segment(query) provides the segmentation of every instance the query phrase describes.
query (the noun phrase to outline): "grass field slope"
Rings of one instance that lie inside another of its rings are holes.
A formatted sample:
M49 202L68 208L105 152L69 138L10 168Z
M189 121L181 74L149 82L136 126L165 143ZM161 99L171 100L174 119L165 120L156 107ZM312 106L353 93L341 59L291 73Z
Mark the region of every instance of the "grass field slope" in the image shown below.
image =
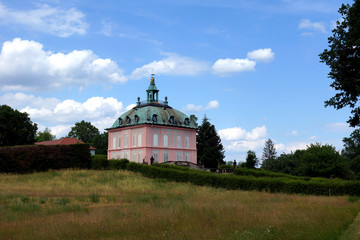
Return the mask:
M0 174L0 239L134 239L238 239L293 239L304 240L339 239L353 222L360 210L360 201L355 197L342 196L338 197L299 195L250 191L230 190L192 185L187 183L168 182L164 180L146 178L137 173L111 170L106 171L88 170L62 170L20 175ZM348 235L346 239L355 235Z

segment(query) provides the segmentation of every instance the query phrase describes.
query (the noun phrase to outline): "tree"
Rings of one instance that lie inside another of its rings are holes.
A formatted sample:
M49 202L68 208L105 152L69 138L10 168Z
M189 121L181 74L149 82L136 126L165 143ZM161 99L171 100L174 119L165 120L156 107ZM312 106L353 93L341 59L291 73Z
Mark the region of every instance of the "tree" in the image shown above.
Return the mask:
M253 151L249 150L247 153L247 159L246 157L245 167L248 168L255 168L258 164L258 158L256 157L256 153Z
M37 129L37 124L32 122L26 112L22 113L17 110L15 110L10 107L6 105L0 105L0 146L7 146L20 145L33 144L35 141L35 136Z
M304 152L301 157L301 162L299 168L299 174L303 176L316 177L323 177L330 178L331 176L336 177L343 178L347 176L347 170L343 159L333 146L329 145L322 145L318 143L309 145Z
M199 127L197 133L197 155L198 163L203 165L207 168L217 168L219 164L225 163L223 159L224 159L224 151L222 143L220 138L216 131L215 126L211 124L205 115L201 125Z
M57 137L54 135L52 135L50 129L48 129L47 126L43 132L39 131L36 135L36 142L49 141L53 140Z
M263 165L263 169L271 171L278 172L294 175L299 175L298 170L299 172L299 167L301 159L302 153L303 155L304 150L296 150L295 152L287 153L283 153L278 157L272 161L268 161L266 165Z
M271 139L267 139L269 140L266 140L265 145L263 152L262 159L262 167L266 168L266 165L271 164L272 161L276 160L276 150L274 146L274 144Z
M91 145L96 148L96 154L107 154L108 146L108 132L104 132L104 133L94 136L92 141Z
M85 122L83 119L81 122L76 122L74 127L72 127L70 132L68 133L68 137L71 137L76 138L86 143L91 143L93 139L96 135L99 135L99 130L89 122Z
M331 106L338 110L348 106L352 109L350 114L352 114L347 122L353 127L360 125L360 108L358 104L360 93L360 0L356 0L352 6L343 4L339 10L343 20L342 22L337 22L336 28L332 30L333 34L328 40L330 49L326 49L319 55L321 60L320 62L323 62L330 67L330 71L328 75L333 81L330 86L340 92L335 94L336 95L325 102L325 107Z
M342 152L342 156L346 159L346 162L349 168L354 174L356 178L360 178L360 129L356 129L351 133L349 138L343 138L344 148Z

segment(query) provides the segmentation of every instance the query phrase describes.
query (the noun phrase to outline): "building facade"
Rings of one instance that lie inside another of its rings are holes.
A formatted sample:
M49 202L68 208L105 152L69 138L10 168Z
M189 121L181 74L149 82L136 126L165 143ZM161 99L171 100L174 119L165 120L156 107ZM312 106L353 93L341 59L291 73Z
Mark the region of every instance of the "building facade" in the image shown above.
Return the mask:
M165 97L165 101L161 102L157 99L159 91L156 86L154 76L151 77L150 85L147 90L147 101L141 102L139 97L135 107L121 115L114 123L111 128L105 129L109 132L108 147L108 159L120 159L125 158L133 162L143 163L144 162L150 163L151 156L157 163L180 161L190 162L196 164L197 162L196 137L196 122L183 113L173 108L168 105L167 97Z

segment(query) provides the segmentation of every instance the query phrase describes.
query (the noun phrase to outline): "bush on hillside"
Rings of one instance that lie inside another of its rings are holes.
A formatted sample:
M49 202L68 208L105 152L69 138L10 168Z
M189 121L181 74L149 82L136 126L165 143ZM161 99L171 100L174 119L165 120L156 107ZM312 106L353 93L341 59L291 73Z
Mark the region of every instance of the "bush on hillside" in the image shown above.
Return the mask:
M29 173L39 171L45 171L51 169L76 168L90 168L91 164L89 148L89 144L75 144L71 145L53 145L49 146L39 145L24 146L2 147L0 149L0 171L10 173Z

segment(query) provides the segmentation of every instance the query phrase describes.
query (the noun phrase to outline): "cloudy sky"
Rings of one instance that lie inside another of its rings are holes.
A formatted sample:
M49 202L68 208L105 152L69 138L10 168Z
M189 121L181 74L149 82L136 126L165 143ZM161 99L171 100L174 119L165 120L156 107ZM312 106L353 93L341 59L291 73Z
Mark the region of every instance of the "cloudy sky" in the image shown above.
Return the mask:
M324 108L324 102L336 93L330 86L331 80L327 78L328 69L325 64L319 62L318 54L328 47L327 39L340 17L337 11L344 0L251 0L176 0L172 1L160 0L135 1L109 0L98 1L72 0L0 0L0 104L6 104L16 109L29 113L32 121L38 124L40 130L49 127L58 138L65 136L76 122L83 120L90 122L102 131L110 126L120 114L132 107L139 96L144 101L150 77L154 72L160 99L168 97L169 105L188 114L195 114L201 121L205 114L215 126L225 147L227 161L233 160L244 161L248 150L253 150L261 157L264 141L269 138L273 140L279 154L302 148L311 143L320 142L334 145L339 151L342 147L342 138L349 136L352 130L346 125L350 111Z

